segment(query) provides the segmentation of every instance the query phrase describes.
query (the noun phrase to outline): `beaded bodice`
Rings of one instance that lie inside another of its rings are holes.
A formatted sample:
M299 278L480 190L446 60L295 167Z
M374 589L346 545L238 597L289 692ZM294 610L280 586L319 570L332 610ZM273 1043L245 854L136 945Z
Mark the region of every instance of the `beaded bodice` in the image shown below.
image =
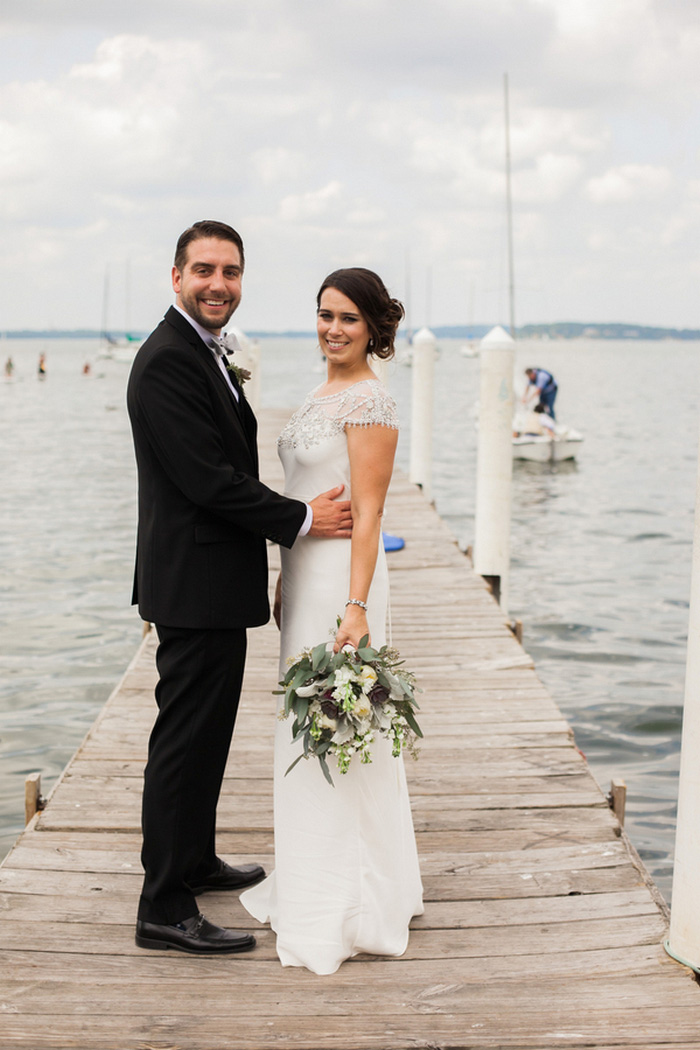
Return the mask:
M311 391L303 404L284 427L278 439L279 450L301 447L308 448L342 434L346 426L365 426L380 425L398 430L398 416L395 402L378 379L369 379L358 382L334 394L317 396L318 387Z

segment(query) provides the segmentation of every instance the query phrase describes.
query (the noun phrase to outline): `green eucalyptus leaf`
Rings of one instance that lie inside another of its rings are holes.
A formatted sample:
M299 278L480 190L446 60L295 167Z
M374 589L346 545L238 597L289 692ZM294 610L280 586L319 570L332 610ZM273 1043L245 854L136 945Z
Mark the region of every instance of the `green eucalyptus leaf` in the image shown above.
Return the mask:
M323 659L326 654L326 643L321 643L314 648L312 654L312 659L311 663L314 671L318 669L321 664Z
M404 713L404 716L408 724L417 737L423 738L423 734L411 710L407 708Z
M322 754L319 759L323 773L326 779L331 786L334 786L334 784L325 758Z
M285 772L285 776L288 775L291 770L306 756L302 753L293 761Z

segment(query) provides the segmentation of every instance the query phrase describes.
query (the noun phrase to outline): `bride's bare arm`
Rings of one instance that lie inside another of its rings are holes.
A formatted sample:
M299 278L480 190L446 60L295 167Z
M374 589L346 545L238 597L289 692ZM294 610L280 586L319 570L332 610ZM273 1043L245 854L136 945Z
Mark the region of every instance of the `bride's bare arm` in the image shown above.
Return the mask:
M376 564L378 547L381 535L381 522L385 499L392 473L398 434L396 429L378 425L366 427L347 425L346 431L351 473L351 485L352 521L350 590L347 597L366 603ZM364 635L368 633L367 614L360 605L347 605L336 636L335 651L348 642L356 646Z

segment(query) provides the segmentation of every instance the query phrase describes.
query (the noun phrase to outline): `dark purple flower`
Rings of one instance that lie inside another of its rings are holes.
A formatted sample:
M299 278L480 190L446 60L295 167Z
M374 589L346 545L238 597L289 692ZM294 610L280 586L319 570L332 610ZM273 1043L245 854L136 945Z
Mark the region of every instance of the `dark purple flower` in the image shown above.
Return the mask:
M391 692L377 681L368 694L372 704L377 705L384 704L389 698Z

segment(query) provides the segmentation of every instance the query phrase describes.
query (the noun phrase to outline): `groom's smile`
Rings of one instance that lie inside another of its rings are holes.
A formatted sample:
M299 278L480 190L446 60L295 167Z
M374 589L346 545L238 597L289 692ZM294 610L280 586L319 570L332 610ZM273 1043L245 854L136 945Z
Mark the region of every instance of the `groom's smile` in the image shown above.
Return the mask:
M188 245L187 257L183 269L173 266L172 281L178 304L199 324L217 334L228 321L240 303L243 268L237 246L231 242L212 237L196 239Z

